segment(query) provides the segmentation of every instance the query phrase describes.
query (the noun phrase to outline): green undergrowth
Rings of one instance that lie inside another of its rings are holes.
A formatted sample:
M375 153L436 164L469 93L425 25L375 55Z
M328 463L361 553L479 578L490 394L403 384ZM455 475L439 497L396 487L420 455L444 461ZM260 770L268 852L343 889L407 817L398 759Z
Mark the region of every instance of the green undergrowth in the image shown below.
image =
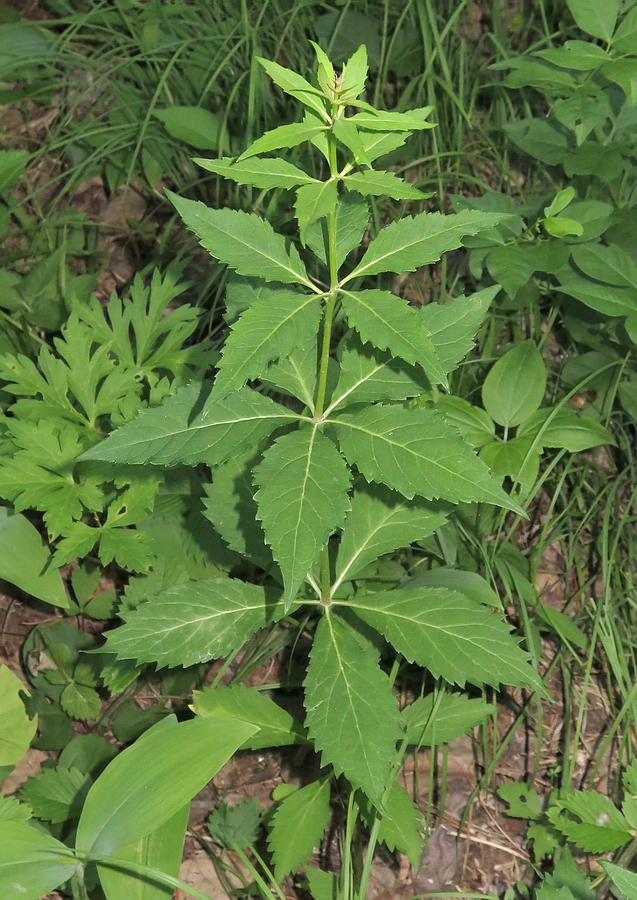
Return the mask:
M493 2L345 3L319 9L307 3L50 3L42 24L21 23L8 11L0 25L3 102L50 116L46 139L21 139L0 155L0 223L7 238L1 289L0 577L54 616L34 626L21 648L22 680L0 667L0 774L7 776L29 747L48 752L48 762L0 805L0 888L7 899L38 898L54 888L75 900L162 900L177 888L190 800L235 753L274 751L307 761L301 779L277 785L265 810L254 800L214 808L201 835L229 896L365 900L379 847L419 868L430 829L444 818L452 742L471 734L476 763L475 787L461 819L465 826L477 796L496 798L500 814L523 820L524 880L507 888L506 899L592 900L614 890L634 900L637 778L635 758L635 470L637 298L635 139L636 3L540 2L531 14ZM144 245L142 270L121 293L97 300L101 227L73 209L73 192L92 177L112 196L138 190L149 200L145 220L126 227ZM516 782L501 773L522 738L530 752ZM424 755L432 763L426 792L403 776Z

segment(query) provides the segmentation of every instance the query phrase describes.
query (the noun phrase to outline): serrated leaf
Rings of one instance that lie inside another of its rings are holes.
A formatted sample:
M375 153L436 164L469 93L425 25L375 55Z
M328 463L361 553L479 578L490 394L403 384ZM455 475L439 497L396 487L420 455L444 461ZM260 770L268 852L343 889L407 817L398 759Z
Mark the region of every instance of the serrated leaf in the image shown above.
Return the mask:
M316 184L309 184L301 186L297 192L297 198L295 202L295 208L301 239L305 243L305 234L307 227L318 220L328 216L335 211L338 197L336 180L330 180Z
M549 820L567 839L588 852L601 853L613 850L629 842L632 838L630 824L617 808L611 800L596 791L590 790L579 791L568 790L562 792L558 800L549 809L547 813Z
M426 331L416 310L408 306L405 301L386 291L374 290L354 292L342 291L342 303L350 324L358 331L364 341L368 341L380 349L389 351L392 356L402 358L408 363L421 365L432 382L439 382L446 386L446 375L440 364L431 340Z
M496 707L479 699L472 699L464 695L455 693L446 693L436 696L432 694L417 699L402 711L401 716L409 744L416 744L420 747L438 745L454 741L468 733L471 729L485 721L487 717L495 711Z
M4 900L37 900L66 882L75 872L78 862L70 849L46 833L28 825L14 822L0 822L0 894Z
M285 746L298 743L306 743L305 730L289 713L260 691L243 684L236 683L228 686L219 685L194 692L192 708L197 715L206 716L219 716L247 722L258 727L259 731L244 744L241 749L261 749L266 747Z
M241 184L248 184L266 190L274 188L292 188L300 185L313 183L317 180L290 163L282 159L259 159L254 157L238 161L233 158L207 159L197 158L192 160L205 170L210 171Z
M292 246L287 250L284 237L276 233L270 224L256 215L229 209L211 209L201 202L182 198L167 190L166 195L173 204L185 223L198 237L202 245L212 256L236 270L238 274L289 283L298 282L312 289L313 285L309 279L296 249Z
M629 871L621 867L607 861L600 861L600 864L615 885L627 900L637 900L637 874Z
M213 811L208 820L208 826L210 834L214 841L227 849L245 849L255 844L258 839L260 830L260 811L258 798L252 797L234 806L222 803Z
M505 814L510 817L534 820L539 820L542 815L542 809L540 805L540 800L536 790L524 784L516 783L506 783L497 788L497 795L509 805Z
M495 435L495 423L485 410L471 405L468 401L454 395L449 394L439 396L436 400L436 406L444 415L447 422L454 427L471 446L477 449L492 441Z
M501 617L457 592L439 588L417 588L410 590L393 590L346 602L362 619L382 634L410 661L427 668L434 677L442 677L448 682L463 685L468 681L474 684L508 684L541 689L541 683L536 672L528 665L529 655L521 650Z
M503 221L508 216L495 213L489 213L473 210L464 210L460 213L444 216L439 213L423 213L415 217L402 219L387 226L371 242L363 258L353 271L342 280L343 285L351 279L389 271L398 273L413 271L418 267L436 262L445 252L461 247L463 236L476 234L481 230L491 228Z
M335 425L341 448L350 465L356 465L367 480L383 483L410 499L417 494L428 499L442 499L458 502L470 501L491 503L519 511L519 507L499 486L492 478L488 470L468 446L435 410L411 409L391 405L377 406L352 413L346 413L328 421Z
M279 126L267 132L251 144L241 155L237 160L241 162L260 153L264 153L283 148L292 148L325 133L328 128L315 122L309 123L297 123Z
M76 769L57 766L55 769L48 769L28 779L20 791L21 799L28 803L36 817L52 823L58 823L79 818L85 798L92 783L92 778Z
M390 851L397 850L406 856L413 867L417 869L419 864L419 857L423 842L418 830L421 828L422 816L417 806L401 784L394 782L385 801L382 814L375 813L368 802L363 801L361 812L363 819L369 828L372 827L374 815L380 815L380 826L378 832L378 840L386 844Z
M355 191L365 196L369 195L376 196L388 196L395 200L408 199L425 200L429 195L425 194L391 172L383 172L370 169L364 171L345 176L343 180L344 185L348 191Z
M215 397L219 400L243 386L246 381L257 378L264 374L267 364L272 360L285 355L298 346L304 346L317 332L322 311L321 300L315 295L305 295L287 291L262 300L255 301L241 316L233 326L226 340L222 356L218 364L219 372L215 381Z
M0 823L11 822L26 824L33 816L33 811L28 805L8 796L0 796Z
M315 427L292 432L278 439L265 453L263 461L255 471L256 482L260 485L256 498L266 538L281 569L284 577L286 608L292 603L309 570L315 564L331 533L343 523L349 504L350 472L334 444Z
M214 391L210 394L206 385L194 384L183 388L166 400L161 406L142 411L137 417L113 433L104 441L82 455L81 459L99 459L111 462L150 463L156 465L196 464L204 461L211 465L218 464L247 445L254 445L274 428L301 418L268 398L247 388L234 392L231 398L217 400Z
M319 847L329 820L330 778L324 778L311 783L289 795L279 805L272 816L268 839L268 847L273 858L275 879L279 884L290 873L295 873L299 865L303 864L315 848Z
M353 786L362 789L375 803L379 803L390 776L390 764L395 761L396 743L400 735L398 711L388 678L378 667L378 655L373 646L340 617L326 614L317 627L305 681L307 724L317 751L322 752L322 765L332 764L337 776L344 773Z
M543 359L534 341L528 340L512 346L491 368L483 384L482 391L482 400L486 411L497 423L508 428L518 425L540 406L546 389L546 372Z
M335 211L336 257L337 269L341 266L349 253L359 247L369 223L369 210L367 201L355 194L339 196ZM327 226L325 221L318 221L306 228L305 239L307 245L326 266L328 258L328 243Z
M224 718L207 719L201 718L179 723L170 716L154 726L110 763L89 791L78 826L76 844L78 851L97 857L105 857L149 834L178 813L211 779L236 750L254 732L254 728L246 723Z
M379 350L368 343L364 345L356 331L352 330L343 339L339 346L340 360L339 380L333 392L327 415L337 408L360 402L375 402L379 400L401 400L417 396L431 390L431 385L420 366L412 366L399 359L395 359L388 353Z
M62 708L70 717L83 721L88 721L98 718L101 712L101 700L97 692L91 687L84 685L71 683L65 687L60 698L60 704Z
M304 105L318 113L324 120L329 121L325 106L325 101L321 92L300 75L292 70L285 68L274 62L257 56L256 59L275 83L283 90L291 96L301 101Z
M332 589L333 594L343 581L354 577L358 571L381 556L406 546L431 534L447 520L445 510L419 498L408 500L383 485L371 484L357 487L352 498L351 509L346 518L337 555L335 580Z
M334 136L340 142L349 149L356 163L360 165L371 165L371 161L367 156L364 145L362 141L358 130L351 118L338 118L334 120L332 128Z
M263 531L257 519L257 507L254 497L254 489L252 481L252 469L260 457L251 449L245 452L232 457L214 471L213 484L204 484L205 493L203 513L215 527L229 547L262 568L267 569L274 563L270 549L266 544Z
M313 900L337 900L338 896L338 877L335 875L314 867L309 866L305 868L306 876L312 899Z
M154 595L152 601L152 617L144 603L125 616L125 624L107 634L106 652L115 652L118 658L133 659L143 662L155 662L160 666L187 666L232 653L257 630L284 613L281 607L275 615L275 608L263 588L237 580L218 578L182 584Z
M420 109L414 109L410 113L388 112L383 110L365 111L352 116L349 120L359 128L382 132L423 130L435 127L432 123L424 121L424 117L431 112L432 107L424 107Z
M30 719L26 712L24 702L19 694L24 691L24 686L21 680L5 665L0 665L0 766L12 766L26 753L37 728L37 718Z
M269 366L264 375L265 380L302 401L313 414L314 410L314 399L316 391L318 360L317 335L315 334L312 339L307 341L305 346L293 349L290 353Z

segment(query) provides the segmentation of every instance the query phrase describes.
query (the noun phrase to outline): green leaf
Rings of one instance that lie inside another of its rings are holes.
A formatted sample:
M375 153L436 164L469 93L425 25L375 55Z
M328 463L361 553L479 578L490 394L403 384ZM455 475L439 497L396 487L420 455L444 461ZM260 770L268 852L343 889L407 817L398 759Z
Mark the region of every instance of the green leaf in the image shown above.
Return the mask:
M4 900L37 900L66 882L75 872L78 862L69 848L46 833L28 825L17 822L0 822L0 894Z
M338 878L337 876L311 866L306 866L305 871L307 880L313 900L337 900L338 896ZM632 898L627 899L632 900Z
M364 341L368 341L381 350L388 350L392 356L401 358L409 363L421 365L432 382L439 382L446 386L446 376L441 366L431 341L416 310L408 306L405 301L386 291L368 290L354 293L346 291L342 292L342 303L350 324L358 331Z
M264 153L283 148L291 148L326 133L327 127L312 121L312 123L296 123L280 126L267 132L251 144L238 159L238 163L257 154Z
M502 603L497 595L489 585L487 581L475 572L445 567L438 567L417 575L404 581L400 588L410 589L422 587L446 588L465 595L472 601L499 609L503 608Z
M211 465L219 464L248 445L254 445L274 428L302 418L264 396L247 388L241 389L228 398L217 400L214 391L210 394L205 383L189 385L168 398L161 406L142 411L137 417L113 433L104 441L82 455L81 459L99 459L111 462L128 462L138 464L166 465L207 463Z
M517 511L519 507L497 484L491 477L488 470L468 446L435 410L411 409L391 405L377 406L352 413L345 413L330 421L335 425L342 451L351 465L356 465L368 481L379 481L400 492L409 499L418 494L428 499L442 499L458 502L472 501L493 503Z
M24 516L12 513L5 507L0 507L0 577L40 600L55 606L67 609L70 604L58 571L50 567L51 557L37 530Z
M26 825L33 816L33 812L28 805L8 796L0 796L0 822L14 822ZM11 770L14 766L8 766Z
M369 195L376 196L388 196L395 200L408 199L423 200L432 195L425 194L391 172L381 172L370 169L362 172L354 173L343 178L343 183L348 191L355 191L365 196Z
M396 743L400 736L398 711L388 678L378 667L378 655L373 646L341 618L327 614L319 622L311 651L305 684L308 729L317 750L322 753L322 765L332 764L337 776L344 773L353 786L362 789L375 803L379 803L390 776L390 764L395 761Z
M336 263L339 269L349 253L359 247L369 223L369 210L367 201L355 194L339 196L335 211L336 255ZM306 244L326 266L328 259L328 239L326 222L322 220L314 223L307 227L305 235Z
M204 108L196 106L171 106L165 109L155 109L152 114L163 123L169 135L201 150L217 150L222 123L221 119L215 114Z
M483 409L473 406L467 401L452 394L438 396L436 400L436 408L440 410L449 424L453 426L472 447L478 449L493 440L495 432L495 425L492 419Z
M358 334L352 330L344 337L339 346L340 358L339 380L333 392L327 415L338 407L360 402L374 402L378 400L401 400L417 396L430 390L431 385L420 367L410 365L399 359L394 359L390 355L375 348L369 343L363 344Z
M602 4L595 0L567 0L567 4L579 28L591 36L610 42L614 32L619 10L619 0L611 0Z
M406 856L413 867L417 869L419 865L419 858L423 843L419 831L422 827L422 816L417 806L401 784L393 781L381 814L373 810L368 802L363 801L361 811L364 822L371 829L374 815L380 816L380 825L378 833L378 840L386 845L391 852L397 850Z
M295 873L299 865L303 864L315 848L319 847L329 820L330 778L323 778L307 785L286 797L277 807L272 817L268 838L268 845L274 864L275 880L280 884L289 873Z
M0 665L0 766L10 766L18 762L28 749L37 729L37 718L29 719L20 693L24 691L24 686L21 680L5 665Z
M569 616L556 609L541 602L534 607L537 614L563 641L587 651L588 645L588 640L586 636L582 631Z
M637 289L637 265L631 256L624 250L616 244L606 246L596 242L572 247L572 258L577 267L590 278L612 285Z
M628 53L633 54L635 50L637 35L637 10L633 7L627 13L617 27L612 42L612 49L621 53Z
M214 395L219 400L243 386L247 380L255 379L263 375L268 363L280 356L285 356L293 349L309 342L317 332L322 311L321 300L317 296L286 291L263 300L257 300L245 311L231 329L226 341L221 359L218 364L219 372L215 381Z
M303 727L285 710L257 689L238 683L227 686L221 685L205 688L201 691L195 691L192 708L197 715L223 717L235 719L257 726L258 730L240 749L261 749L267 747L286 746L298 743L307 743Z
M98 718L101 712L101 700L99 694L92 688L85 685L71 683L67 685L64 689L60 698L60 704L62 708L70 717L83 721L90 721Z
M448 374L473 349L475 335L482 323L497 292L497 288L489 287L467 297L460 296L447 304L429 303L419 311L421 320L430 337L444 371Z
M361 261L341 283L346 284L350 279L389 271L398 273L413 271L418 267L436 262L445 252L461 247L463 236L476 234L481 230L491 228L503 221L508 216L495 213L488 213L468 209L456 214L443 216L439 213L423 213L412 218L407 218L394 222L383 229L371 242Z
M600 864L615 885L627 900L637 900L637 874L631 872L621 867L607 861L600 861Z
M263 380L270 382L280 389L298 398L313 414L317 379L317 361L318 357L317 338L316 333L313 338L307 341L305 346L295 348L288 354L269 366L264 375Z
M224 578L215 578L181 584L152 596L152 616L145 603L125 615L126 624L108 633L106 651L116 653L118 658L133 659L143 662L155 662L160 666L187 666L217 657L226 656L237 649L257 630L271 620L269 613L273 611L263 588L240 581Z
M497 788L497 793L500 798L508 804L508 808L505 814L510 817L526 819L533 821L542 818L542 810L539 797L534 788L529 788L526 784L512 783L506 783Z
M346 147L348 148L352 155L356 164L370 166L371 162L366 153L359 131L351 118L337 118L333 124L333 131L334 137Z
M585 851L593 853L604 853L614 850L632 840L630 824L609 798L593 790L576 791L572 790L561 791L559 799L549 809L547 813L550 822L570 841Z
M302 242L304 242L307 227L313 223L333 213L338 200L337 185L336 179L328 181L304 185L298 189L295 205L296 216L298 221L299 231Z
M601 47L593 43L579 40L567 40L561 47L538 51L534 55L548 61L552 64L560 67L580 71L591 71L598 68L610 58L607 52ZM551 212L545 211L545 215L554 215L567 205L568 201L562 206L554 209L551 203ZM563 194L571 188L567 188L557 194Z
M213 483L203 485L206 494L203 513L213 525L230 548L264 569L269 569L273 565L272 553L265 543L263 531L257 518L257 507L254 497L254 489L252 481L252 469L260 456L250 449L229 459L215 470Z
M500 616L456 592L440 588L416 588L412 590L396 590L372 595L368 598L351 600L347 604L366 622L386 637L407 660L427 668L434 677L442 677L448 682L464 685L466 681L476 684L530 686L541 690L541 681L528 663L529 655L521 650Z
M343 66L340 80L339 91L341 100L352 100L357 98L364 90L369 68L368 62L367 48L363 42L351 57Z
M188 822L189 806L185 805L182 809L156 829L140 839L120 849L109 857L114 861L129 861L139 864L144 864L151 869L174 877L178 876L182 859L184 841ZM120 900L123 896L130 900L171 900L174 892L172 887L162 885L150 876L145 878L126 870L98 864L98 871L101 885L107 900Z
M324 120L329 121L325 106L325 101L320 91L304 79L301 75L274 62L257 56L256 59L275 83L283 90L291 96L299 100L307 107L318 113Z
M255 470L255 478L260 487L256 498L265 534L284 576L286 608L289 608L308 572L317 561L331 533L342 525L349 505L348 491L350 483L349 470L334 444L319 431L317 426L283 435L265 452L263 461Z
M510 298L514 299L519 290L526 285L534 273L535 269L535 261L532 255L528 254L525 246L503 245L492 250L486 258L485 263L492 277L505 291ZM549 221L565 222L562 219ZM546 222L545 226L553 235Z
M430 535L447 520L445 510L419 498L408 500L382 485L373 484L358 486L353 495L351 509L346 519L338 551L335 580L332 589L332 595L343 581L351 579L368 564L378 558Z
M105 857L149 834L175 815L205 786L232 755L254 732L255 728L243 722L220 718L200 718L180 723L171 718L156 725L114 759L95 782L87 797L77 831L76 845L78 850L94 858Z
M529 340L514 345L493 365L484 382L482 389L482 400L487 413L499 424L508 428L518 425L539 407L544 397L546 382L546 372L543 359L534 341Z
M577 279L574 275L569 277L569 281L563 281L554 287L555 290L573 297L591 308L608 316L631 316L637 311L637 290L629 288L614 287L606 284L600 284L581 278Z
M527 437L538 438L538 444L543 447L563 448L573 453L606 444L614 444L613 439L602 424L587 416L579 416L574 410L566 409L555 410L549 409L540 409L523 421L516 432L519 437Z
M348 121L363 129L383 132L424 130L433 128L435 124L425 121L424 117L431 112L432 107L424 107L419 109L414 109L410 113L388 112L379 110L365 111L352 116Z
M309 279L296 249L292 245L288 250L283 236L277 234L269 223L256 215L229 209L211 209L201 202L182 198L167 190L166 195L173 204L185 223L198 237L202 245L212 256L236 270L238 274L289 283L298 282L312 288L313 284Z
M472 699L464 695L455 693L443 693L436 696L432 694L417 699L402 711L401 716L409 744L421 747L438 745L454 741L468 733L471 729L484 722L487 717L496 711L496 707L479 699Z
M66 768L74 768L84 773L95 776L118 754L118 747L106 739L94 734L79 734L63 750L58 760L58 764Z
M247 160L238 161L232 158L222 158L213 160L202 158L192 160L205 170L210 171L241 184L248 184L266 190L277 188L293 188L299 185L315 183L317 179L313 178L294 165L282 159L265 159L251 158Z
M36 817L55 824L79 818L85 798L92 783L91 777L74 768L66 768L58 766L54 769L47 769L28 779L20 790L21 799L28 803Z
M256 797L252 797L232 807L222 802L213 812L208 819L208 826L210 834L214 841L226 849L246 849L252 846L257 842L260 831L260 815L259 802Z

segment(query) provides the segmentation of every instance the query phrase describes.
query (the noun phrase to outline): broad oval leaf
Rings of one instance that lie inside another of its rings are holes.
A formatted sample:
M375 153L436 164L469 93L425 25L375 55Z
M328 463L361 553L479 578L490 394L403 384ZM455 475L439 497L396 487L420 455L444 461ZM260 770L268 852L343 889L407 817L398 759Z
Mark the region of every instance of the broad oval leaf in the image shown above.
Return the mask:
M5 900L37 900L67 881L75 872L79 863L69 848L46 833L28 825L18 822L0 822L0 896Z
M610 42L615 28L619 10L619 0L607 0L601 4L598 0L567 0L567 4L578 27L591 36Z
M305 684L308 729L317 750L322 753L322 765L332 764L337 776L344 773L353 786L361 789L378 805L389 781L391 764L396 759L396 744L400 737L398 708L387 675L378 667L378 653L372 645L339 616L325 615L319 622L311 651Z
M411 409L390 405L376 406L349 414L345 413L329 422L335 425L341 448L349 463L358 467L366 479L383 483L410 499L418 494L428 499L443 499L455 502L487 502L520 512L519 506L503 491L471 449L435 410Z
M147 663L155 662L160 666L188 666L214 658L228 655L239 647L257 630L272 621L276 606L262 587L234 579L213 578L192 582L187 582L156 594L152 599L152 616L145 604L127 614L125 624L107 634L106 652L115 652L120 659L132 659ZM283 609L279 609L277 617L283 616Z
M529 655L521 650L509 627L498 614L454 591L441 588L417 588L410 590L398 590L375 594L366 599L358 598L347 603L360 617L383 635L407 659L427 668L434 677L441 677L450 683L463 685L468 681L474 684L508 684L542 689L539 677L529 664Z
M546 382L546 372L543 359L534 341L529 340L515 345L509 350L493 365L484 382L482 389L482 400L486 411L497 423L508 428L518 425L539 407L544 397Z
M360 264L342 281L343 285L351 279L389 271L398 273L413 271L418 267L436 262L445 252L461 247L463 236L476 234L482 230L491 228L506 219L507 215L471 210L464 210L460 213L443 216L439 213L424 213L412 218L407 218L394 222L382 230L370 244Z
M292 246L287 250L284 237L276 233L270 224L256 215L229 209L212 209L201 202L182 198L170 191L166 191L167 197L173 204L185 223L198 237L203 247L214 257L233 268L240 274L288 283L299 282L310 288L314 287L307 275L297 250Z
M5 665L0 665L0 766L13 766L27 751L37 728L37 717L30 719L26 713L25 706L20 694L25 689L22 681Z
M0 577L40 600L55 606L67 609L70 604L59 571L50 567L51 557L36 528L21 514L12 513L5 507L0 507Z
M169 134L176 139L181 140L200 150L217 150L219 143L219 136L222 123L219 117L208 110L201 107L172 106L162 110L155 110L154 115L161 120Z
M284 576L286 606L292 603L308 572L317 561L332 532L341 526L349 506L350 473L345 462L332 442L315 427L292 432L278 439L265 453L263 461L255 471L255 480L260 486L256 496L260 517L267 540Z
M219 464L248 445L253 445L275 428L301 418L268 398L247 388L241 389L228 398L218 400L208 386L192 384L183 388L168 398L161 406L142 411L137 417L110 435L107 439L83 454L81 460L95 459L108 461L171 466L183 463L193 465L203 461L211 465Z
M108 856L149 834L178 813L217 772L240 746L255 732L256 728L244 722L220 718L200 718L189 721L156 726L115 758L98 778L88 794L78 827L76 842L77 849L95 859Z

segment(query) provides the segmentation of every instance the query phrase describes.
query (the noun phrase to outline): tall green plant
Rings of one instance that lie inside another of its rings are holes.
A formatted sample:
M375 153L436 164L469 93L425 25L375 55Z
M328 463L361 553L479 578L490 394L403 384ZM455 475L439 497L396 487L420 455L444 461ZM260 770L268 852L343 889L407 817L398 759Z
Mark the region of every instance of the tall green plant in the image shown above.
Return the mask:
M415 310L389 290L385 276L433 263L468 236L499 223L502 215L469 210L450 216L425 212L395 221L370 240L367 194L417 202L424 196L392 173L373 169L372 162L417 130L427 129L428 107L408 114L379 112L361 98L367 73L367 51L361 46L337 76L326 55L318 47L316 84L268 60L259 60L276 84L306 107L303 121L264 133L239 159L201 160L201 166L247 185L294 189L299 241L290 244L261 217L169 195L183 218L215 257L236 271L228 291L229 319L234 320L213 382L197 381L178 389L158 406L144 411L80 458L124 465L209 466L214 474L207 491L207 516L230 548L258 566L256 578L203 578L132 596L121 626L108 633L105 650L121 660L181 666L235 654L256 630L272 622L294 621L301 608L306 630L313 635L304 683L305 719L299 723L266 696L240 685L210 687L196 695L195 712L210 723L238 720L252 728L240 745L248 749L307 742L322 754L325 777L282 801L270 823L269 844L277 881L303 863L326 829L330 777L339 778L349 796L344 861L338 887L340 898L364 898L375 844L381 840L417 861L420 844L418 810L395 779L406 747L442 741L482 720L492 707L451 692L451 686L507 684L540 688L540 680L494 606L498 601L489 591L423 584L374 589L364 573L380 557L433 534L460 503L488 503L523 513L433 401L438 389L471 347L494 290ZM100 840L98 801L79 818L78 860L108 855L146 834L118 818L127 841L109 824L109 839ZM401 710L393 689L401 659L423 668L443 686ZM311 140L326 160L326 179L317 179L281 158L262 155ZM365 862L351 866L354 826L359 815L371 831ZM169 782L182 776L161 771Z

